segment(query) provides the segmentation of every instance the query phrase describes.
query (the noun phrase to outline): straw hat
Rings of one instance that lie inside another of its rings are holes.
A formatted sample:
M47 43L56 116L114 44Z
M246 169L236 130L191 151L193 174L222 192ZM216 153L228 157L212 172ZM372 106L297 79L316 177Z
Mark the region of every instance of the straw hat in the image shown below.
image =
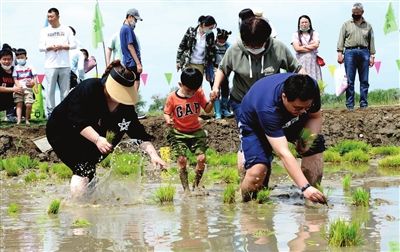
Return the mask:
M105 86L107 91L112 98L114 100L120 103L127 105L135 105L138 101L138 93L134 85L135 79L136 78L135 73L131 72L131 71L126 69L125 71L129 71L133 74L128 79L126 75L122 75L114 68L112 68L106 80Z

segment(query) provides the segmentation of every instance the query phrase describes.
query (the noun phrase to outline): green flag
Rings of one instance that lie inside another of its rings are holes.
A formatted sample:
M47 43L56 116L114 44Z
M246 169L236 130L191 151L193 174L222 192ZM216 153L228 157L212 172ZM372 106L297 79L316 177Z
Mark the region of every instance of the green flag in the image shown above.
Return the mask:
M170 82L172 77L172 73L165 73L165 76L167 80L168 84L169 86L170 84Z
M101 12L100 12L98 3L96 3L95 8L94 16L93 21L92 41L92 43L93 47L97 49L98 47L98 43L99 43L103 42L102 27L104 27L104 24L102 18Z
M399 70L400 70L400 60L396 60L397 65Z
M399 29L395 18L395 14L392 5L391 1L389 4L388 10L385 17L384 27L383 28L385 35L391 32L396 31Z

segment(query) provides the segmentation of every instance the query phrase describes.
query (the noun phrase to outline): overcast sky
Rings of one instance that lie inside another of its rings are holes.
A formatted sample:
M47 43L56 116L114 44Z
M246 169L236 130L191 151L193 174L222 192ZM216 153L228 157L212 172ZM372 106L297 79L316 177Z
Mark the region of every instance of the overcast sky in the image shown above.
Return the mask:
M178 46L188 26L196 26L200 15L212 15L216 20L219 27L233 32L228 41L233 44L238 37L238 12L245 8L259 7L264 9L264 15L271 21L278 33L277 39L283 42L294 52L293 48L290 44L292 34L296 31L298 17L304 14L310 16L314 30L319 31L321 43L319 49L319 55L325 59L326 65L322 71L324 81L328 83L327 93L335 93L334 80L327 66L334 65L338 66L336 48L340 28L345 21L351 18L351 9L355 1L262 1L256 2L248 1L105 1L100 0L99 4L105 26L103 28L105 46L113 33L119 31L125 18L126 11L131 8L138 9L143 21L138 21L135 31L140 40L144 73L149 74L145 86L142 81L140 91L143 98L147 103L146 110L152 102L150 97L155 94L167 95L172 87L176 86L179 79L175 66L175 57ZM38 49L39 34L45 23L48 9L55 7L60 11L60 24L73 26L77 32L76 36L91 55L95 56L98 62L99 73L103 73L105 66L105 61L103 45L99 44L97 49L93 48L91 41L92 23L96 1L36 1L0 0L1 4L0 37L0 44L7 43L16 48L25 48L28 52L28 61L34 65L38 73L44 73L44 53L40 53ZM375 33L376 55L375 61L382 61L379 74L374 67L370 69L370 90L378 89L399 88L400 72L397 67L396 60L400 59L399 32L394 32L384 35L382 28L389 1L360 1L364 6L364 18L372 24ZM396 17L398 22L400 4L398 0L392 1ZM169 86L164 73L172 73L172 79ZM207 97L210 90L209 82L204 82L204 87ZM359 93L359 84L357 80L356 89ZM89 77L96 72L92 70Z

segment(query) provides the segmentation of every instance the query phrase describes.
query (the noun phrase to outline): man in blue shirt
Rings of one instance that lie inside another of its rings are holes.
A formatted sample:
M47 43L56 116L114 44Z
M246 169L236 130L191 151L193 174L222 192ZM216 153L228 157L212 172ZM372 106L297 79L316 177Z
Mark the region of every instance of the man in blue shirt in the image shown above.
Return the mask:
M323 153L325 149L323 136L319 134L321 130L322 122L321 105L319 89L316 81L307 75L291 73L273 75L263 78L256 82L244 97L242 103L239 124L241 143L245 159L245 177L241 185L242 199L246 202L256 197L258 191L268 186L269 176L271 172L271 163L273 159L273 149L282 161L289 175L294 181L304 194L305 198L314 202L325 203L327 198L315 187L321 182L323 169ZM305 128L310 130L315 139L311 146L305 146L298 141L301 131ZM301 169L295 158L291 153L288 146L288 142L294 142L297 152L302 155Z

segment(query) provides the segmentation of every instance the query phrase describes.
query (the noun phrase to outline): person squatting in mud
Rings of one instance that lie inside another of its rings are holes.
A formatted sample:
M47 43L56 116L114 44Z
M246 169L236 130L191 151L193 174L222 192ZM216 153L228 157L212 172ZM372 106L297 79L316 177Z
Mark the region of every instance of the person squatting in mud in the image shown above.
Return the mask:
M282 161L288 174L301 190L306 199L306 204L311 203L307 200L326 204L326 196L315 187L321 183L323 171L323 151L325 150L324 137L320 134L322 125L322 119L320 93L317 82L309 76L295 73L285 73L277 74L263 78L256 82L243 98L241 106L241 113L239 119L239 127L241 142L245 160L244 166L246 170L244 179L241 184L241 190L243 201L249 201L256 198L259 190L268 188L268 183L271 172L271 165L273 158L273 150ZM292 153L290 152L288 142L294 142L297 152L302 155L301 168ZM308 129L313 137L308 143L302 140L302 129Z
M89 182L96 176L96 164L100 162L112 152L114 147L120 142L126 132L130 138L139 140L140 146L150 157L155 170L158 164L166 168L166 163L159 157L151 141L153 137L146 132L144 127L138 120L134 105L138 100L138 92L134 85L135 75L132 71L121 65L120 60L115 60L107 68L101 79L95 78L87 79L71 91L68 95L54 110L46 125L46 134L49 142L57 155L73 172L70 185L72 197L77 198L84 196ZM108 142L105 137L108 130L115 133L112 143Z
M203 79L203 75L198 69L189 67L183 70L181 76L181 82L177 82L181 88L169 94L164 110L164 118L167 124L170 128L166 136L167 140L170 144L173 152L178 161L178 169L181 182L186 194L190 194L188 178L186 150L188 149L196 155L197 161L195 172L195 177L193 185L193 189L199 194L203 194L199 188L199 184L205 169L206 157L205 153L207 149L206 142L206 132L202 128L198 119L202 108L206 113L210 113L216 99L212 99L208 102L206 97L201 87Z

